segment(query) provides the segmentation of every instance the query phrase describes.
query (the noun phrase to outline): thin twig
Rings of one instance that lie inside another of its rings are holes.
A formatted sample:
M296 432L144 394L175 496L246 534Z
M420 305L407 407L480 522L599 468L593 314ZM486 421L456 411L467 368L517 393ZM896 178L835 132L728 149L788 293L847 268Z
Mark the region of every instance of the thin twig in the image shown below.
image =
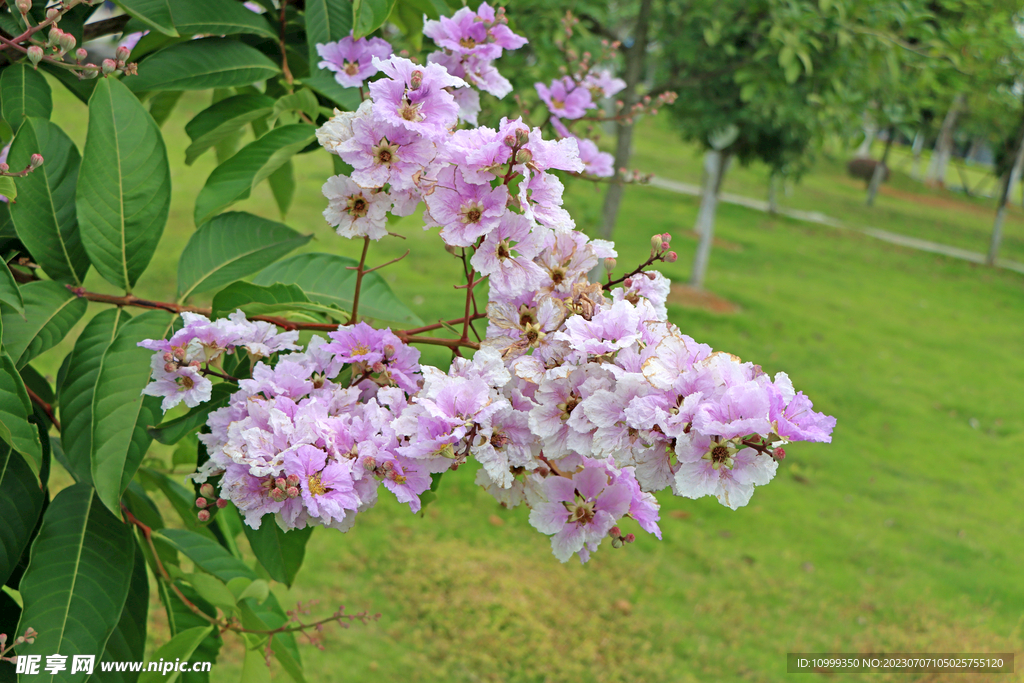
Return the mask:
M47 403L30 388L26 385L25 387L30 399L40 407L58 431L61 431L61 426L54 414L51 404Z

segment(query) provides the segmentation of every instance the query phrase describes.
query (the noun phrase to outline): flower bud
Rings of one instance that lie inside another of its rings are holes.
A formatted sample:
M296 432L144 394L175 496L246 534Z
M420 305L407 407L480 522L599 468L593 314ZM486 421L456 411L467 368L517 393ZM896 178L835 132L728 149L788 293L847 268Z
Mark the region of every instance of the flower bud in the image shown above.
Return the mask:
M70 33L64 32L59 38L59 44L62 52L66 53L71 51L76 47L77 42L74 36Z
M623 543L622 538L615 536L617 537L613 537L611 543L612 547L617 549L622 547Z
M173 361L173 355L169 352L165 352L163 355L163 360L168 363Z
M215 495L215 491L213 486L209 483L205 483L200 486L199 491L201 495L207 498L213 498Z
M660 248L661 250L665 250L669 249L670 245L668 241L662 241L661 244Z
M520 128L515 131L517 145L523 146L529 142L529 130L524 128Z
M47 10L46 15L46 20L55 20L59 15L59 10L55 7L54 7Z
M394 356L396 352L396 350L394 346L390 344L386 344L384 347L384 354L386 358L390 358Z
M7 173L9 170L9 165L6 163L0 163L0 173Z
M514 135L510 134L504 137L503 142L504 145L510 147L514 147L516 143L516 139Z
M116 49L115 58L119 61L125 61L129 58L131 51L127 46L121 45Z
M36 153L31 155L30 159L29 170L33 171L37 169L42 166L44 162L44 157L40 154Z
M410 76L410 90L418 90L422 85L423 77L424 75L422 71L418 70L414 70Z
M663 233L661 236L663 241L667 243L671 241L672 238L671 234L667 233Z
M208 510L203 509L198 512L197 516L199 521L204 523L208 521L211 516Z
M222 509L226 507L228 503L229 502L225 499L221 498L217 498L216 502L215 503L217 508Z
M88 58L88 51L83 48L78 48L76 51L76 57L78 61L82 61Z
M278 502L283 502L287 497L286 491L281 489L275 488L270 491L268 495L273 501Z
M178 347L173 350L174 357L178 360L184 360L185 355L184 348Z
M618 526L614 526L609 530L608 535L613 537L617 537L621 536L621 531Z
M616 268L617 262L615 258L608 257L604 259L604 267L607 272L610 273Z
M376 462L375 458L371 457L367 457L363 463L364 468L368 471L373 471L376 467Z
M55 26L52 26L49 31L48 36L47 45L52 47L58 45L60 38L63 36L64 32L60 29Z
M299 485L300 479L298 475L294 474L289 474L285 480L288 487L295 487Z
M175 372L177 368L176 364L169 362L164 364L164 368L165 372L170 373Z
M623 281L623 285L627 288L629 288L633 286L633 282L632 278L627 278Z
M528 164L532 159L532 154L529 150L525 149L520 149L515 156L515 163L520 164Z
M101 67L102 74L106 76L113 73L117 70L117 65L115 60L107 58L103 60Z
M671 251L665 255L664 260L668 263L673 263L677 261L678 257L677 252Z
M299 496L301 491L296 487L292 486L287 489L286 493L288 498L294 498Z
M651 239L651 246L652 252L656 252L661 250L663 241L662 240L661 235L654 235Z
M632 533L630 533L623 537L623 541L626 543L633 543L635 540L635 535Z
M779 447L774 450L773 454L775 458L779 459L783 459L785 456L785 452L783 448Z
M30 62L35 66L42 60L43 54L43 50L41 47L33 45L27 49L27 56Z
M199 360L194 360L189 363L189 367L195 368L197 369L201 368L201 364Z
M384 365L381 361L377 361L370 367L374 373L381 373L386 369Z
M207 499L203 497L196 498L196 506L200 508L206 508L209 503Z
M284 490L288 485L285 478L281 477L277 477L275 480L275 487L279 489Z
M391 461L385 461L382 465L381 467L386 471L390 471L394 469L394 463Z
M27 14L31 10L32 6L32 0L17 0L16 5L19 12L23 15Z
M84 79L90 79L98 77L99 73L98 67L92 63L88 63L83 66L88 67L88 70L83 71L81 75L82 75Z

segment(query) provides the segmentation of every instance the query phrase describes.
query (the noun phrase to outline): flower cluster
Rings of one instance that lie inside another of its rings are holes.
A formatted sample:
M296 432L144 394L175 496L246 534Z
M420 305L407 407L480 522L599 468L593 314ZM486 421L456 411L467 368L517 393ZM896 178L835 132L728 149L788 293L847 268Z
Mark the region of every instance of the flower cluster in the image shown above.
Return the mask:
M498 82L491 61L526 42L507 29L503 12L484 5L424 26L439 48L423 66L385 52L383 42L348 40L320 50L327 68L354 79L382 73L368 85L369 98L354 112L338 112L317 133L320 143L354 169L326 181L327 219L342 236L382 239L388 214L404 216L423 206L424 228L437 227L448 250L466 262L466 312L462 339L437 340L478 349L471 359L457 356L447 371L419 365L415 331L393 333L360 323L343 326L298 351L293 333L280 333L267 322L246 321L240 312L217 322L185 313L185 326L169 340L142 343L156 352L149 394L165 396L165 410L183 400L191 407L210 396L209 363L243 345L256 363L225 406L211 413L201 438L210 455L195 480L219 477L220 498L234 504L254 528L270 513L285 530L319 524L347 531L358 513L373 507L381 484L416 512L434 477L474 459L479 466L475 481L505 506L528 505L531 525L550 537L555 557L586 561L605 537L617 548L635 539L619 527L626 518L660 539L657 490L691 498L713 496L733 510L748 503L755 487L771 481L790 441L829 441L836 420L819 413L783 372L770 377L758 366L698 343L666 319L670 281L647 266L676 260L667 234L652 236L650 258L630 275L611 281L616 255L613 243L584 236L562 206L563 185L554 171L611 175L611 161L570 133L554 141L520 119L502 119L497 127L458 128L468 118L457 94L471 85L486 90ZM565 77L539 89L558 129L622 87L622 81L588 67L584 78ZM487 329L481 344L470 344L467 335L477 278L488 278ZM588 274L602 263L609 273L606 283L592 282Z

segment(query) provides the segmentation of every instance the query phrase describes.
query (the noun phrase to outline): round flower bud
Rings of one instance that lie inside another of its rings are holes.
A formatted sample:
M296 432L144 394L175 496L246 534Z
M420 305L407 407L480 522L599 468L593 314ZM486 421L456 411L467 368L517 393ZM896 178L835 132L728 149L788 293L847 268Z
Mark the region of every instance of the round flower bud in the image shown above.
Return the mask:
M99 71L97 65L92 63L88 63L83 66L87 67L87 70L83 71L81 75L82 75L84 79L90 79L98 77Z
M373 471L376 467L376 462L375 458L371 457L367 457L364 461L363 466L368 471Z
M671 234L667 233L663 233L661 236L664 242L670 242L672 238Z
M269 492L268 497L277 502L283 502L287 497L286 493L283 489L274 488Z
M163 360L168 363L173 361L174 360L173 355L169 352L165 352L163 355Z
M505 146L511 147L515 146L516 142L516 137L510 134L504 137L503 142Z
M227 500L222 498L218 498L215 503L217 508L222 509L226 507L228 503L228 501Z
M29 170L35 170L42 166L44 162L44 157L40 154L36 153L31 155L30 159Z
M285 480L288 487L295 487L299 485L300 479L298 475L294 474L289 474Z
M101 66L101 70L104 76L114 73L117 69L117 65L114 59L104 59Z
M71 33L64 32L59 38L59 44L62 52L67 53L74 49L77 43L75 38Z
M665 250L669 249L670 245L668 241L662 241L661 244L661 250Z
M623 539L625 543L633 543L635 540L635 535L631 533L630 533L626 535Z
M64 32L60 29L55 26L52 26L48 34L48 38L47 43L48 46L54 46L58 45L60 38L63 36Z
M32 6L32 0L17 0L16 5L19 12L23 15L27 14L31 10Z
M621 536L621 531L618 526L614 526L609 530L608 535L613 537L617 537Z
M517 145L523 146L529 142L529 130L524 128L520 128L515 131Z
M58 17L59 13L58 9L54 7L47 10L46 15L46 20L53 20Z
M520 164L528 164L532 159L532 154L529 150L525 149L520 149L515 156L515 163Z
M76 57L80 62L88 58L88 51L83 48L78 48L76 51Z
M285 489L288 485L285 478L281 477L277 477L275 481L275 486L279 489Z
M774 450L774 457L778 459L783 459L785 456L785 452L783 448L779 447Z
M299 496L300 492L298 488L293 486L288 488L286 493L289 498L294 498Z
M418 90L422 85L423 77L424 75L422 71L418 70L414 70L410 76L410 90Z
M200 522L208 522L211 516L209 511L204 509L199 511L197 517Z
M33 45L27 49L27 56L29 60L34 66L38 64L42 59L43 55L43 50L41 47Z
M177 367L174 363L168 362L169 363L165 363L164 368L165 372L170 373L174 373L177 368Z
M9 170L9 165L5 163L0 163L0 173L7 173Z
M678 257L677 253L673 251L669 251L665 256L664 260L669 263L673 263L677 261Z
M604 267L607 272L610 273L613 271L617 263L615 258L608 257L604 259Z
M200 497L196 499L196 506L200 508L206 508L209 503L206 498Z
M127 60L130 55L130 49L124 45L120 45L116 51L115 56L118 61L123 61Z
M633 286L633 282L632 278L627 278L623 281L623 285L628 288L632 287Z
M622 539L618 537L614 537L611 542L612 546L612 547L617 549L622 547L623 543Z
M209 483L205 483L201 485L200 490L201 495L207 498L213 498L215 495L215 491L213 486Z
M662 247L663 241L660 235L654 235L651 239L651 247L652 251L659 251Z

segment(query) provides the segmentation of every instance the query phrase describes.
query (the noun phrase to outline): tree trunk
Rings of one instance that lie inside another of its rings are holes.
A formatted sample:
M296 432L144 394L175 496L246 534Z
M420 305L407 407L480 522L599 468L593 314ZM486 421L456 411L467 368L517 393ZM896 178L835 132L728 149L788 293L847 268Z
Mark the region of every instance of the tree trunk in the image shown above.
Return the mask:
M889 126L887 137L881 161L875 166L869 186L866 203L868 207L872 206L880 186L883 180L889 155L895 136L895 127Z
M921 160L925 136L923 130L919 129L916 134L912 146L913 160L911 176L914 180L921 181Z
M965 101L965 96L961 94L956 97L943 121L925 180L926 184L944 187L946 170L952 153L953 145L953 135L956 126L956 122Z
M1004 175L1004 183L994 223L990 245L986 260L986 265L995 266L1002 237L1002 228L1011 192L1020 181L1022 170L1024 166L1024 126L1022 128L1017 152L1013 166L1009 173Z
M602 238L611 239L624 190L622 174L619 169L626 168L630 160L633 124L618 120L616 124L617 138L614 165L616 174L605 195L602 214L602 222L600 232ZM653 0L641 0L634 30L634 41L632 46L626 50L624 79L627 84L620 96L625 105L625 112L638 100L636 90L643 74L645 58L648 42L648 28Z
M697 289L702 289L707 268L714 236L714 223L719 194L724 176L730 159L730 153L710 150L705 153L705 174L699 211L695 230L701 237L695 257L690 284Z
M770 175L768 189L768 212L775 216L778 212L778 205L777 200L778 188L781 178L778 173L773 171Z
M867 112L863 113L863 129L865 137L855 154L856 158L870 157L870 149L877 133L877 127Z

